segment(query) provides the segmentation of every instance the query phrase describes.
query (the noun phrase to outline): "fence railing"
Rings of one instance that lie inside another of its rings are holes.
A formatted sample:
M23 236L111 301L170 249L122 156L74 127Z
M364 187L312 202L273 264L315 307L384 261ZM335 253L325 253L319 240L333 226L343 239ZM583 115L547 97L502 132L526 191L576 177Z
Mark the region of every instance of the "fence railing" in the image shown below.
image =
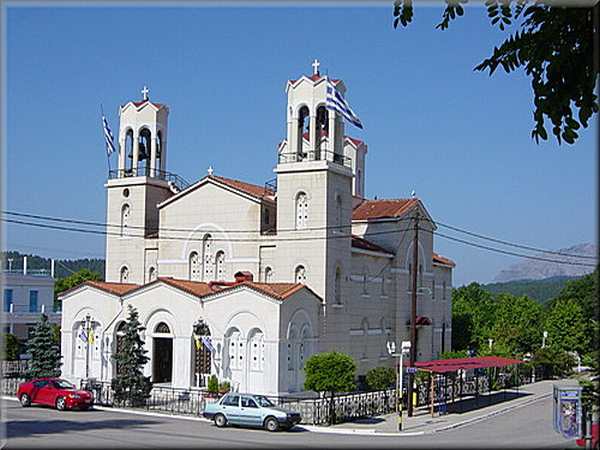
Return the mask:
M190 186L189 182L180 176L176 174L158 169L152 169L148 166L143 168L135 169L115 169L109 170L109 179L143 176L161 179L171 183L180 191L185 189Z
M304 424L323 425L329 423L340 423L366 417L377 416L394 412L396 408L396 389L350 393L322 397L304 398L288 396L266 396L276 405L300 413ZM217 401L220 397L203 390L176 388L154 385L144 404L135 408L175 414L201 416L206 404ZM491 389L486 376L463 379L457 376L453 382L443 382L443 377L437 377L433 389L434 405L444 405L452 401L485 393ZM95 404L106 406L130 406L125 402L116 401L110 382L95 382L88 385L84 383L80 386L93 392ZM532 381L531 375L524 374L518 378L511 373L500 373L495 379L493 390L513 388L517 383L524 384ZM427 381L417 384L417 408L431 403L431 385ZM0 382L1 395L15 395L19 384L25 380L20 378L3 378ZM405 385L403 396L404 405L407 406L408 398Z
M2 360L0 366L1 373L4 378L12 378L21 376L21 378L25 374L29 367L29 360L16 360L12 361Z
M352 159L344 155L326 150L311 150L305 152L279 153L278 158L278 163L292 163L304 161L310 161L327 160L346 167L352 168Z

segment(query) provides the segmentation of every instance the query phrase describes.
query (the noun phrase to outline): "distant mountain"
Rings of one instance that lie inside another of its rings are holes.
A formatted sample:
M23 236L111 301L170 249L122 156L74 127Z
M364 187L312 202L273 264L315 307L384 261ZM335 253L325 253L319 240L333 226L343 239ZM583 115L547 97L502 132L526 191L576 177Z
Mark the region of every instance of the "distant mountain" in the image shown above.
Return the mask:
M579 277L592 272L594 268L590 267L535 260L524 260L500 271L498 275L494 278L494 282L505 282L519 280L537 280L555 277ZM598 249L596 245L589 243L585 243L558 250L556 251L561 253L588 256L598 256ZM595 260L558 255L551 253L541 253L536 256L557 260L582 263L588 263L593 264Z
M104 278L105 268L105 260L97 258L82 258L78 259L55 259L55 278L61 278L79 270L85 268L99 273L102 278ZM23 256L27 256L27 265L28 269L33 270L43 269L50 270L51 262L51 258L47 258L31 254L23 254L17 251L9 251L1 253L2 266L2 270L8 267L7 259L13 259L12 265L12 270L22 270L23 266Z
M480 286L484 289L494 294L507 293L517 296L526 296L535 300L541 304L544 304L556 297L564 287L568 281L579 278L577 277L557 276L539 280L519 280L500 283L492 283Z

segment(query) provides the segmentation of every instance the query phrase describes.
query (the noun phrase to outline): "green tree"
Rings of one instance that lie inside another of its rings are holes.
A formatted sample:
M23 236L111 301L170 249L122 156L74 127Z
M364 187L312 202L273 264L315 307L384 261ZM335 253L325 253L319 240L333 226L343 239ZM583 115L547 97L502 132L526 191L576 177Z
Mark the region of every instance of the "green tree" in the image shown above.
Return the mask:
M366 375L366 380L368 387L372 390L385 390L393 387L396 382L396 372L393 368L387 367L377 367L369 370Z
M5 333L3 336L3 347L2 360L17 360L19 356L20 352L20 344L18 339L15 334L9 333Z
M551 347L547 347L543 348L540 348L534 353L531 361L534 366L543 368L543 378L549 378L553 376L561 377L569 375L575 363L575 361L573 357L560 349Z
M27 375L28 378L53 377L60 375L61 359L60 353L58 345L54 341L52 335L52 328L46 315L42 314L40 319L37 323L27 343L27 351L31 356L29 368Z
M577 130L581 127L587 128L590 118L599 111L597 96L594 92L598 76L598 66L594 64L594 39L599 33L596 24L599 14L599 6L587 7L568 7L552 4L548 1L518 0L486 0L487 13L492 25L507 31L514 24L519 29L509 35L499 46L495 47L491 55L474 68L478 71L488 71L491 76L500 65L507 74L521 68L531 80L534 108L533 117L535 124L531 135L539 144L539 139L547 140L548 135L545 124L546 119L550 120L553 133L559 144L564 141L572 145L578 138ZM394 28L400 24L405 27L413 20L413 0L394 0ZM447 29L451 21L465 13L463 5L468 0L447 0L441 22L435 27L443 30Z
M51 324L53 342L60 348L61 332L61 330L60 325L56 324Z
M468 285L453 290L452 295L452 346L454 351L464 351L471 347L479 348L483 345L487 345L487 339L491 336L491 332L494 322L494 304L492 295L481 287L479 284L474 282Z
M574 299L565 298L554 302L546 315L544 322L544 328L548 333L548 337L546 341L546 345L564 351L577 351L581 356L589 350L589 338L587 322L584 316L581 306Z
M333 399L336 392L345 392L355 390L355 381L356 365L352 357L346 354L337 352L326 352L313 355L306 361L305 368L305 376L304 389L325 393L330 393L329 414L329 424L335 423L335 412Z
M57 305L57 298L59 294L83 283L84 282L89 280L94 281L98 281L102 279L101 275L97 272L86 269L80 269L80 270L66 277L60 278L55 281L54 293L55 295L55 308Z
M513 354L518 353L522 354L533 350L541 345L542 331L540 326L543 315L543 308L535 301L525 296L516 297L509 294L501 294L496 298L495 305L495 320L492 332L493 345L500 351Z
M136 406L143 405L150 394L152 387L150 381L150 377L143 376L143 370L144 366L150 359L146 356L147 350L144 349L144 342L141 337L140 333L145 329L139 321L137 310L130 305L128 307L128 316L124 332L119 350L112 356L118 368L117 375L113 378L111 383L114 393L114 397L117 402L128 404L131 406Z

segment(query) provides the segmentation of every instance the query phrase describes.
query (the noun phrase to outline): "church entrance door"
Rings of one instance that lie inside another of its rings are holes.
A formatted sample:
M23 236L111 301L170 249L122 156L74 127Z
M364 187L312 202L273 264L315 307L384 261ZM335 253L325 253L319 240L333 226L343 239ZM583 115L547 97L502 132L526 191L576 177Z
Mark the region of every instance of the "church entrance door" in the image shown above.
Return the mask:
M155 337L153 340L153 383L167 383L172 381L172 376L173 346L173 342L172 338L159 338Z

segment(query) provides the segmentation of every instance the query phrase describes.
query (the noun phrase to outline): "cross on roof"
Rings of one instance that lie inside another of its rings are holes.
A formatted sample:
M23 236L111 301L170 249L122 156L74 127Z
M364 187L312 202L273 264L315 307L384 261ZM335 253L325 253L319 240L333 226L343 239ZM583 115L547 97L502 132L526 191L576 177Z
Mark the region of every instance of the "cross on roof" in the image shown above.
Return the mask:
M212 167L213 166L209 166L207 171L209 176L212 176L214 171Z
M319 73L319 69L320 63L318 59L315 59L312 64L313 70L313 75L318 75Z
M141 92L143 96L143 100L146 101L149 99L148 94L149 94L149 90L147 86L145 84Z

